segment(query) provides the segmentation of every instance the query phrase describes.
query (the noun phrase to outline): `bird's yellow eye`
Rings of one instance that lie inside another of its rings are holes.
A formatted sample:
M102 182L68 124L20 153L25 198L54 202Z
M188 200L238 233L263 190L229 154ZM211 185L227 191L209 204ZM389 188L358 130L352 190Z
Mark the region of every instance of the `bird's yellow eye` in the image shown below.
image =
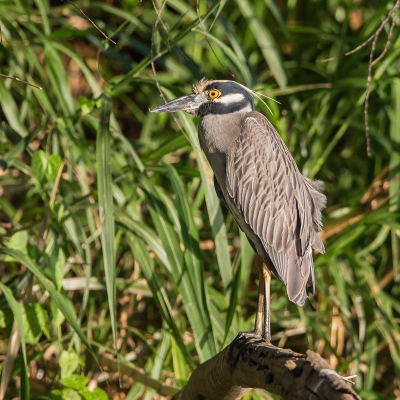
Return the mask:
M209 91L208 92L208 97L211 99L215 99L220 96L220 92L218 90L214 89L213 89Z

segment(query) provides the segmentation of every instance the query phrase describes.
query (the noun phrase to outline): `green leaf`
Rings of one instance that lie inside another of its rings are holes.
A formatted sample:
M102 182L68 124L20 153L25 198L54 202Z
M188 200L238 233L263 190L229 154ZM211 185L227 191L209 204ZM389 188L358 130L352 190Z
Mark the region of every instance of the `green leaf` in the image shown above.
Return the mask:
M49 334L47 331L46 324L49 320L47 313L39 303L29 302L31 303L24 303L23 307L24 329L26 338L26 342L30 344L36 344L43 333L49 338Z
M12 235L10 239L8 244L8 248L20 251L24 253L24 254L28 254L28 244L29 236L27 231L19 231ZM10 256L6 256L5 261L7 262L16 261L15 258L14 258Z
M33 174L39 182L39 184L43 182L46 176L47 157L46 156L45 152L42 150L38 150L33 154L31 162L32 172Z
M73 375L73 374L80 365L83 365L83 363L79 357L75 352L63 350L61 353L59 360L59 364L61 372L61 378L66 379L64 378L68 378Z
M40 270L36 263L33 262L28 256L17 250L8 249L0 246L0 253L11 255L15 258L33 273L40 282L50 294L51 297L60 309L73 330L74 330L88 349L90 353L97 362L97 358L84 334L83 333L77 321L73 305L70 299L58 292L51 282L48 281L48 280Z
M85 388L88 382L88 378L87 377L82 375L73 374L71 375L60 379L60 383L61 383L66 386L77 390L81 390Z
M67 388L66 389L60 390L55 390L51 392L52 394L52 399L57 400L82 400L81 396L79 394L76 390Z
M166 207L162 202L158 195L157 191L149 179L143 174L140 179L144 189L149 210L157 231L163 244L167 254L171 268L172 275L180 293L190 322L195 335L195 342L201 363L216 354L216 339L213 333L213 329L210 316L208 312L208 307L206 297L201 295L198 282L194 282L190 273L196 274L196 271L189 271L188 266L184 259L180 245L166 211Z
M154 268L154 263L150 256L145 244L144 241L130 232L127 232L126 236L129 245L134 256L137 260L140 266L144 276L147 281L164 319L173 333L175 339L181 350L181 351L185 358L187 364L193 369L195 364L193 359L189 353L187 348L184 343L180 332L176 324L169 299L164 287L160 281Z
M81 112L82 116L84 116L91 113L91 111L95 108L96 104L96 101L94 100L89 99L85 97L80 97L79 99L79 103L81 108Z
M251 30L252 30L254 38L257 42L266 62L269 66L279 86L284 88L287 84L287 76L282 66L283 64L278 51L276 43L266 24L263 22L257 14L250 1L235 0L243 15L246 19Z
M64 253L61 247L57 245L55 245L52 250L51 254L45 254L45 258L46 262L50 269L50 272L53 283L55 284L59 292L62 286L62 281L64 274L65 262L66 262Z
M171 350L174 369L176 382L177 382L178 387L182 387L187 383L188 379L187 371L186 370L184 360L182 353L176 343L174 339L172 339L171 344Z
M52 328L56 329L60 327L61 325L65 320L65 318L63 314L56 304L52 299L50 302L50 309L52 317Z
M59 155L53 154L48 157L46 165L45 173L47 181L50 181L56 178L58 172L62 163L61 158Z
M14 164L14 160L20 155L37 136L40 131L40 129L35 129L34 132L33 132L26 137L22 139L10 150L1 156L1 161L5 163L5 168L9 168L10 167Z
M21 381L21 399L25 400L29 400L29 381L27 378L27 366L26 341L24 326L23 312L20 304L15 299L11 290L0 281L0 287L12 311L18 326L20 339L23 362L22 368L23 368L22 376Z
M13 321L12 312L9 310L0 310L0 328L3 330L7 330L7 333L8 335L11 330L12 323Z
M37 150L32 156L31 165L33 174L40 183L48 182L52 180L56 177L62 162L60 156L55 154L51 155L48 158L45 152L41 150Z
M5 87L5 81L3 77L0 81L0 102L1 108L8 122L12 129L16 132L22 137L28 136L28 132L25 127L21 122L20 117L18 114L19 107L17 105L11 93L13 93Z
M81 391L82 397L86 400L108 400L108 396L106 392L100 388L96 387L93 391L89 391L87 388L83 388Z
M392 96L393 108L391 117L392 121L391 125L390 138L392 139L393 143L397 145L397 151L392 151L390 155L390 161L389 165L390 169L390 186L389 190L390 200L390 212L397 212L400 208L400 174L399 170L400 166L400 153L399 149L400 143L400 120L399 116L400 110L400 79L395 79L392 85ZM391 232L393 267L396 281L400 283L400 254L399 247L400 243L398 229L393 228Z
M96 148L96 158L98 166L97 170L98 188L98 201L101 224L102 249L104 264L105 277L113 338L115 348L117 348L117 338L116 299L115 276L115 259L114 238L115 234L114 211L112 192L111 159L111 147L110 124L112 101L109 96L103 94L100 112L100 125L97 133Z

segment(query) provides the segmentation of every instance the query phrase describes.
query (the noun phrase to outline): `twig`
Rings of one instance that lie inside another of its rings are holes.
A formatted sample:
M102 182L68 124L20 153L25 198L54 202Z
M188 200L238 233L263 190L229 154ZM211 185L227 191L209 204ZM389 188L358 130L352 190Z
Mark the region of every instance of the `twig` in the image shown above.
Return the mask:
M141 383L147 387L154 389L157 393L163 396L171 396L177 393L179 389L175 387L163 384L160 382L150 377L150 376L135 368L129 363L122 360L116 360L111 358L110 355L100 354L99 359L100 365L104 368L111 373L119 372L124 375L128 376L136 381Z
M383 58L387 51L389 45L395 22L394 16L392 19L392 22L385 47L380 56L379 55L374 62L373 58L375 51L378 38L385 25L388 21L392 14L397 11L400 6L400 0L398 0L393 8L384 20L377 30L374 35L375 35L372 45L370 55L367 80L365 101L364 106L364 116L365 132L367 143L367 153L370 158L371 154L370 142L369 127L369 120L368 116L369 102L370 88L372 77L372 66L377 62Z
M0 73L0 76L6 78L14 80L25 84L41 90L43 90L42 87L35 85L20 79L16 77L11 76L3 74Z
M161 18L161 14L165 5L167 0L164 0L161 6L160 10L158 10L154 0L152 0L153 7L156 12L157 16L152 32L150 53L151 59L151 64L152 70L156 83L159 92L165 103L167 103L167 99L165 97L158 80L154 60L154 55L153 51L154 45L154 34L156 30L159 21L161 22L167 34L171 37L169 31L163 23ZM183 134L190 143L190 141L175 115L172 116L179 129ZM176 46L177 44L174 42Z
M368 156L371 156L371 151L369 129L368 111L369 107L369 101L370 89L372 78L372 67L384 57L389 47L391 40L394 28L395 23L395 19L393 14L400 8L400 0L397 0L396 3L377 29L366 41L352 50L339 57L334 57L322 60L319 62L326 62L330 61L353 54L359 50L372 41L372 43L369 60L368 72L367 79L365 100L364 105L364 120L367 152ZM384 50L382 52L375 60L373 59L376 47L376 44L380 34L386 24L392 17L392 22Z
M174 39L168 29L161 17L161 15L165 6L166 2L166 0L164 0L161 6L160 10L158 10L154 1L155 0L152 0L153 7L156 12L157 16L156 22L155 22L153 30L152 35L154 35L154 32L158 24L158 22L160 22L166 33L168 37L177 48L178 50L186 60L190 60L189 59L185 53L183 52Z
M114 41L108 36L92 21L83 11L83 10L78 7L70 0L62 0L70 4L76 9L92 24L104 37L115 45L117 43Z
M197 8L197 13L201 28L203 32L204 37L212 52L216 58L219 64L233 77L234 77L234 75L229 69L227 66L222 64L214 50L208 38L208 36L202 20L201 17L199 7L199 0L197 0L197 5L196 10Z

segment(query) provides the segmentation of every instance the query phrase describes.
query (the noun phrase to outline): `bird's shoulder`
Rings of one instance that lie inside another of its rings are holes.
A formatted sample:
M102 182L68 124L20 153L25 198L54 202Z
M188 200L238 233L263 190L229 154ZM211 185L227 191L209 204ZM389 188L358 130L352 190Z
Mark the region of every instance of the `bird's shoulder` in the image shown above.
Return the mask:
M244 115L241 122L242 124L242 137L245 136L249 138L256 136L259 136L259 140L262 140L264 146L268 145L274 147L276 151L283 153L287 159L291 161L291 166L297 171L297 166L291 154L287 148L281 137L278 133L275 128L266 116L256 111L253 111L245 114Z

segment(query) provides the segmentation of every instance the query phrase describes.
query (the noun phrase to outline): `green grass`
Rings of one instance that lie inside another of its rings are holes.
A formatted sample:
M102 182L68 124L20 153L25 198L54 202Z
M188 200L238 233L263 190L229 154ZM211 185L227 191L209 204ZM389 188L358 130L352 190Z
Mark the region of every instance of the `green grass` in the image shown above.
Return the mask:
M229 343L240 330L249 330L253 323L257 292L257 261L234 220L214 194L212 172L198 144L196 119L186 114L154 115L147 111L163 102L157 84L167 100L191 91L191 85L201 78L233 79L279 100L282 104L269 102L273 115L260 103L255 105L277 128L304 174L324 181L329 204L324 213L325 254L315 256L317 294L301 309L287 300L284 286L272 279L272 333L276 343L304 353L309 348L324 356L331 366L345 375L357 374L355 389L366 399L393 399L399 395L400 363L399 207L400 113L399 81L400 53L399 27L395 26L387 55L373 67L369 112L372 157L367 157L364 123L364 103L370 46L347 57L339 56L363 43L376 30L394 2L301 1L277 2L272 0L188 2L181 0L156 1L157 9L162 11L159 20L151 2L81 0L76 2L117 45L110 44L70 5L40 0L1 0L0 72L40 86L43 91L8 79L0 78L0 321L1 387L7 387L6 398L105 398L121 391L130 399L161 399L140 371L168 386L182 387L193 369ZM104 353L124 361L138 374L134 381L119 376L119 367L99 370ZM377 42L376 56L385 49L388 25ZM246 399L272 398L264 392L251 392ZM99 386L96 394L90 394L88 387ZM329 57L339 57L330 63L320 62Z

